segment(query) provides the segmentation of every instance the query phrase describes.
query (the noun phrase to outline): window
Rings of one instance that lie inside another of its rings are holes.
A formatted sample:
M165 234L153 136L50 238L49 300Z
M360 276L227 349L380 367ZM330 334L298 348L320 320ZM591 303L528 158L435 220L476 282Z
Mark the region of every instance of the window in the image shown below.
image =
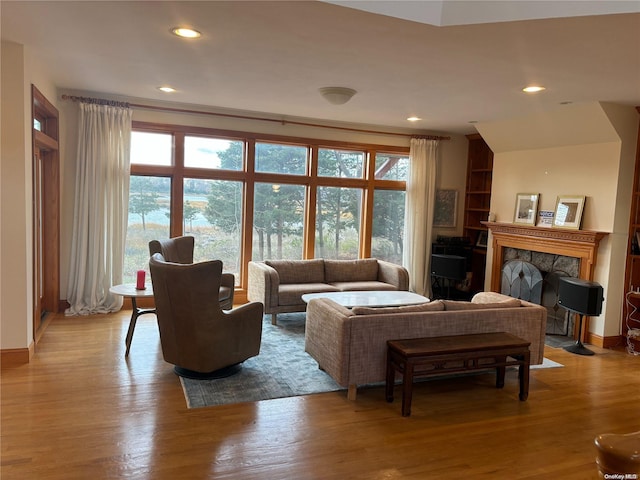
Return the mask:
M334 259L358 259L360 240L359 234L360 228L360 217L362 198L362 191L354 188L318 187L316 207L316 241L315 256Z
M303 234L305 198L305 186L296 185L257 183L255 187L254 203L253 244L253 253L252 258L256 260L275 259L301 259L303 254Z
M354 152L331 149L319 149L318 160L318 176L334 177L363 178L364 162L365 157L363 152Z
M376 155L375 168L375 179L394 180L406 181L408 177L409 157L395 154L381 154Z
M185 167L189 167L213 169L242 170L243 166L243 142L224 139L203 137L185 136L185 152L184 157Z
M374 193L373 219L372 226L371 251L371 256L397 264L402 265L404 231L405 191L383 190L376 189Z
M128 222L123 280L126 284L135 282L136 271L143 269L148 270L149 251L148 242L153 239L169 238L171 192L171 179L164 177L142 176L132 176L130 182Z
M146 132L132 131L130 160L131 164L150 165L157 165L170 166L172 163L172 138L171 134Z
M234 273L237 286L246 288L246 279L241 278L249 260L318 258L353 259L363 256L374 256L400 264L402 258L405 182L408 169L408 148L387 147L384 153L366 145L345 144L307 139L293 139L271 135L256 138L238 132L235 139L227 131L177 126L138 124L134 121L131 148L131 180L125 282L134 282L136 270L148 267L148 241L184 235L195 236L194 262L220 258L223 263L223 271ZM312 169L311 159L317 159L317 165ZM373 232L365 238L362 231Z
M307 162L307 147L264 143L256 143L255 150L255 171L298 175L305 175Z
M241 269L241 248L243 217L242 207L243 189L243 183L236 181L213 180L203 179L184 179L183 208L183 233L194 236L195 240L194 255L194 262L216 259L223 260L223 270L234 274L238 283Z

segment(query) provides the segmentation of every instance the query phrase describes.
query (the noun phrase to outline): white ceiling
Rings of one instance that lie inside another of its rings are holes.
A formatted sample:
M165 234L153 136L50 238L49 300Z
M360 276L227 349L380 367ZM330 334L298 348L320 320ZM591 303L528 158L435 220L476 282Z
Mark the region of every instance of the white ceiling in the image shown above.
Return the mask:
M110 2L4 1L0 2L2 39L22 44L43 62L59 88L274 114L284 116L426 130L433 132L469 133L476 131L470 121L497 121L557 107L562 102L610 102L640 106L640 10L640 1L606 2L356 2L359 10L325 2L114 1ZM330 105L318 93L318 87L338 85L354 88L359 92L346 105ZM203 32L199 40L183 40L169 34L170 27L187 24ZM522 93L521 88L530 83L542 83L548 90L530 97ZM637 12L602 15L592 4L611 4L607 12ZM512 19L555 16L578 15L570 18L506 21ZM159 92L156 87L167 84L179 90L171 95ZM405 120L412 114L424 119L413 125ZM393 16L364 12L360 8L371 8ZM533 4L544 7L542 14L534 12ZM575 10L578 3L588 10ZM517 16L520 3L523 17Z

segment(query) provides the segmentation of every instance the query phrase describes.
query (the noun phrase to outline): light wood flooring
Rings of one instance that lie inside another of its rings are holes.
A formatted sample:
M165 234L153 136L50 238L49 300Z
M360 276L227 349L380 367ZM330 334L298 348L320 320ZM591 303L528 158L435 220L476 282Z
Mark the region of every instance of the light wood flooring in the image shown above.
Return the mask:
M130 311L115 314L89 317L56 317L46 331L30 364L1 370L1 480L138 479L260 479L271 480L341 479L369 480L482 478L501 479L597 479L593 438L600 433L625 433L640 430L640 358L618 351L595 348L597 356L583 357L547 347L545 355L565 367L532 371L528 402L517 401L517 372L508 372L504 390L495 389L491 374L416 384L411 417L400 416L400 390L393 405L385 402L383 388L359 390L356 402L347 401L346 392L340 392L188 410L178 378L161 358L155 315L140 316L128 360L124 358L124 342Z

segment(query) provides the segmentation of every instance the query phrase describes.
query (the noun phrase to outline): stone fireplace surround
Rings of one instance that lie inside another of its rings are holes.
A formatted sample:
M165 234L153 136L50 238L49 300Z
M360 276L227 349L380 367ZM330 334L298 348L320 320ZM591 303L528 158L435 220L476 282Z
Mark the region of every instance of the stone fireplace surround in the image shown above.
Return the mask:
M577 277L586 280L593 281L599 243L608 233L603 232L584 230L570 230L493 222L481 222L492 232L492 244L493 252L490 282L491 290L497 292L501 292L502 269L506 259L505 254L509 255L509 249L516 249L577 258L579 262ZM585 318L585 326L582 341L586 342L589 330L588 318ZM574 337L578 333L574 331Z

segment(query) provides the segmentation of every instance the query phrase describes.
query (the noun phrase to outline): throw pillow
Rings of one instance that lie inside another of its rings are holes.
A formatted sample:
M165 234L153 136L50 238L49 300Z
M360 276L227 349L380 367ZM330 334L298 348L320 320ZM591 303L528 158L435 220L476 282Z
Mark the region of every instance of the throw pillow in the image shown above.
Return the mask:
M444 305L442 301L437 300L435 301L421 304L396 307L354 307L351 312L357 315L386 314L392 314L416 312L437 311L444 311Z

